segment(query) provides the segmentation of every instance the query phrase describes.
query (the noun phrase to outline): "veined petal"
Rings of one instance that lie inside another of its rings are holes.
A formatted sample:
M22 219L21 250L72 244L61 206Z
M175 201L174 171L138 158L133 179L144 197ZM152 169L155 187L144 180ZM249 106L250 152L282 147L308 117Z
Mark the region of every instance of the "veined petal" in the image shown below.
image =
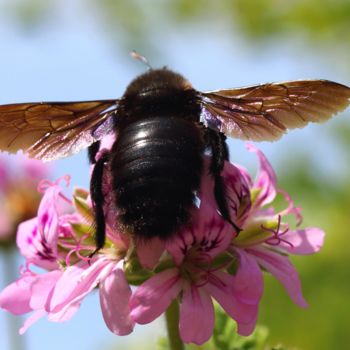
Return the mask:
M215 316L213 304L210 295L202 288L197 288L196 286L186 283L184 288L182 300L180 306L180 312L179 329L182 340L186 343L193 343L200 345L207 341L211 336L213 331Z
M101 283L100 288L100 300L103 317L108 328L114 333L118 335L126 335L132 332L135 323L131 320L129 302L132 293L130 287L125 277L121 261L113 270Z
M182 288L183 282L180 276L177 268L173 268L162 271L149 279L140 286L137 289L131 297L130 301L131 317L136 323L145 324L151 322L165 312L171 303L179 294Z
M276 277L286 289L293 302L302 307L307 307L307 304L302 294L301 283L297 272L286 256L281 255L277 253L262 247L255 247L247 249L247 251L254 256L258 263Z
M286 251L291 254L306 255L315 253L319 251L323 245L325 234L325 232L318 228L306 228L299 230L293 231L289 231L282 236L283 239L278 246ZM289 242L290 244L285 243Z
M21 254L30 262L38 266L48 270L56 269L58 266L55 254L54 256L51 248L47 246L46 249L44 248L38 226L38 218L34 218L21 223L18 227L16 239L17 245L19 249Z
M234 281L233 277L226 273L222 271L216 271L215 273L211 273L207 284L202 287L209 293L209 294L215 298L224 310L228 313L230 317L234 319L238 322L247 323L251 322L256 316L257 310L257 306L252 304L247 304L241 301L236 297L234 289Z
M38 229L44 244L46 244L52 251L53 255L57 256L57 250L58 228L58 215L56 205L60 192L60 188L56 185L48 188L45 193L41 201L40 205L38 209Z
M99 284L101 280L107 276L112 269L114 264L108 260L103 258L100 258L90 263L84 261L68 267L57 282L54 289L50 300L46 307L49 312L54 313L59 311L68 304L73 303L74 305L77 301L81 300Z
M200 207L202 212L201 215L202 224L201 230L203 233L202 239L200 243L200 250L206 254L213 258L225 250L230 244L233 238L235 233L231 225L219 215L216 211L208 210L202 210L206 208L204 205Z
M202 201L199 210L193 211L192 220L192 225L185 227L170 241L166 244L166 248L173 257L177 265L179 266L191 248L196 249L199 259L202 254L207 258L213 258L225 250L231 242L234 235L234 231L230 224L223 219L217 212L215 208L211 207L209 204Z

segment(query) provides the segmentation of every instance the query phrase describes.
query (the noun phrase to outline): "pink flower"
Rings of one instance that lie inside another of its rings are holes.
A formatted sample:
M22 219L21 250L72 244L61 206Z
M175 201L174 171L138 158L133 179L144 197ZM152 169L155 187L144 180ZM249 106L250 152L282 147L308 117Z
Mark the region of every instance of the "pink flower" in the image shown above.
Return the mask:
M243 230L240 232L239 236L234 239L230 251L239 256L241 268L245 268L245 261L250 258L250 263L269 272L277 278L286 289L293 302L302 307L308 306L301 292L301 283L297 272L289 260L287 254L312 254L318 252L323 244L324 232L318 228L314 227L296 230L290 230L288 224L282 223L282 217L291 214L295 215L298 225L301 221L300 208L295 208L288 194L278 189L276 185L276 176L271 166L262 152L257 149L253 146L249 144L248 149L252 152L257 153L260 163L260 170L255 181L252 181L249 175L243 170L241 170L249 185L252 199L252 203L251 207L244 210L239 221ZM276 213L271 204L279 192L283 194L288 202L288 207L283 211Z
M133 328L133 323L129 316L129 308L128 304L131 293L130 287L125 277L123 267L123 258L127 250L123 240L114 235L113 245L90 259L89 255L96 249L90 235L92 222L85 221L92 217L91 209L88 205L87 193L81 190L76 191L74 203L64 196L58 182L52 183L45 181L40 188L47 187L38 211L38 216L21 224L19 228L17 243L22 255L27 259L27 267L22 273L21 278L3 290L0 295L0 307L15 314L23 314L34 311L33 315L29 317L21 331L22 333L39 318L47 314L50 321L61 322L69 320L79 308L81 303L86 295L99 286L102 313L107 325L111 331L119 335L129 334ZM37 274L28 269L28 265L35 265L50 271L46 273Z
M58 258L57 243L59 232L59 214L57 210L57 203L60 199L61 188L57 185L55 185L48 188L43 197L38 210L38 215L37 217L21 223L18 228L17 239L17 245L22 255L27 259L28 263L32 263L40 267L50 270L58 268Z
M83 299L87 295L99 286L100 301L103 316L107 326L113 332L118 335L125 335L130 333L133 329L133 321L130 319L128 302L131 295L131 289L125 277L123 269L123 260L117 261L103 257L98 257L90 262L86 261L82 261L77 264L67 267L55 284L50 297L45 304L51 321L63 321L66 319L61 319L61 315L72 314L78 309Z
M94 230L94 215L88 191L76 188L72 201L63 194L58 182L42 182L40 188L45 191L36 217L22 223L18 228L17 245L26 260L26 266L21 272L21 277L0 293L0 307L17 315L33 312L21 329L22 333L39 318L46 315L50 321L61 322L69 320L78 310L85 297L95 289L99 290L101 310L106 324L113 333L123 336L133 331L134 323L145 324L151 322L165 312L175 299L180 303L179 329L182 340L187 343L204 344L212 335L215 319L213 299L237 322L237 332L242 335L249 335L255 328L264 285L262 270L270 272L281 282L294 302L303 307L307 306L301 291L301 284L297 273L288 258L288 254L313 254L322 247L324 232L315 227L292 230L283 220L286 215L295 215L298 225L301 220L300 208L296 208L288 194L277 188L276 175L262 152L250 145L249 150L258 154L260 167L257 178L253 181L245 169L226 162L222 174L231 220L242 229L239 233L219 213L214 194L214 181L209 172L210 158L204 157L205 169L198 194L198 205L192 208L191 219L187 226L181 228L172 240L165 242L157 238L144 242L134 242L133 237L119 231L115 202L110 173L106 171L104 175L103 190L105 196L104 209L106 224L106 245L95 254ZM288 204L286 209L277 213L272 204L279 192L284 196ZM106 139L97 155L97 159L109 147L111 140ZM45 273L36 273L31 270L32 265L45 269ZM138 286L133 294L130 285Z
M212 334L214 323L214 310L212 298L216 300L232 318L236 320L242 330L256 320L258 305L261 295L255 291L255 286L244 277L245 271L239 271L234 277L225 271L232 261L224 252L229 246L234 236L234 233L231 226L219 216L215 209L204 204L193 213L193 224L179 232L174 240L167 244L167 250L175 260L175 266L163 270L149 279L140 286L130 299L131 316L134 321L141 324L150 323L165 311L176 297L180 299L180 314L179 329L182 340L187 343L191 342L201 344L207 341ZM256 271L250 271L254 275ZM246 294L242 293L243 289Z
M0 293L0 308L1 308L16 315L22 315L34 311L34 313L26 320L24 325L20 330L20 334L23 334L28 328L30 326L46 314L45 304L54 286L61 274L61 271L56 270L43 274L36 274L28 270L23 274L21 278L8 286Z

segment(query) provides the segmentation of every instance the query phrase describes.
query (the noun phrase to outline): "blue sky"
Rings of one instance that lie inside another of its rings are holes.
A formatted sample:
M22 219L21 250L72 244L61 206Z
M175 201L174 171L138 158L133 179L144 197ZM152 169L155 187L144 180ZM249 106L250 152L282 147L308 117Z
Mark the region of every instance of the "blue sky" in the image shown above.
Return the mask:
M87 100L120 97L129 81L146 69L142 64L129 58L128 53L111 44L93 12L82 6L81 0L74 5L62 0L56 20L41 29L28 33L17 27L5 10L0 12L0 104L26 101ZM161 54L158 59L151 62L154 67L166 65L187 77L197 89L204 91L266 82L308 78L321 78L334 80L350 85L336 68L327 65L318 54L306 51L296 42L282 42L278 45L254 47L248 46L239 37L226 34L225 28L197 27L172 27L153 33L157 47ZM156 335L163 331L161 322L145 327L139 327L131 337L119 338L111 334L103 324L97 295L87 298L78 314L67 324L55 324L43 319L31 328L25 336L28 350L39 350L44 349L57 350L64 346L66 350L79 348L89 350L111 346L124 346L134 341L154 341ZM341 158L341 153L329 140L327 127L312 125L305 129L292 132L277 143L263 143L259 145L277 167L292 152L311 152L317 148L313 163L320 173L338 176L334 170ZM88 186L89 174L87 159L84 152L73 157L56 162L54 166L57 177L67 173L72 174L72 185ZM246 151L242 142L230 139L231 159L251 167L255 165L255 158ZM5 321L6 313L0 312L0 329L1 349L9 350ZM334 125L349 117L349 113L328 123ZM0 271L4 269L4 257L0 257ZM0 286L5 285L4 276L0 273ZM11 0L0 0L1 7Z

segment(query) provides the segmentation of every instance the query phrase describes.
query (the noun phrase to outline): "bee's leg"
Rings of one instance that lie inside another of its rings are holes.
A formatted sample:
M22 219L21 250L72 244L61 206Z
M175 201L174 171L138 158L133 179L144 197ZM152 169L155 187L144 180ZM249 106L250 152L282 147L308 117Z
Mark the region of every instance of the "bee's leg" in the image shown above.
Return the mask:
M109 155L110 154L106 153L97 161L95 163L94 169L93 169L90 182L90 191L92 202L93 207L95 214L95 220L96 230L95 237L96 249L92 255L93 255L104 246L106 236L105 231L106 227L103 207L104 203L104 196L102 188L103 179L103 175L105 164L109 159Z
M93 143L88 147L88 157L90 164L95 164L96 162L96 156L99 150L100 146L100 141L97 141Z
M214 193L217 204L222 217L230 223L239 234L241 230L232 220L229 213L227 201L224 184L221 175L224 165L225 161L229 160L229 152L228 147L226 142L226 137L223 133L207 128L205 130L205 139L208 147L210 147L212 155L212 159L210 167L210 171L214 178Z

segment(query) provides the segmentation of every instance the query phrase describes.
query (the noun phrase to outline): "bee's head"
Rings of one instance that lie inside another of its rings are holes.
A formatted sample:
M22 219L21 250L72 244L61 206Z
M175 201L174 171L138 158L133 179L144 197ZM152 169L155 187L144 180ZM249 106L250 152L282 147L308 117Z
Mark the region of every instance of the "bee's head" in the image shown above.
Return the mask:
M172 71L165 67L161 69L151 69L136 78L130 83L125 92L124 97L134 97L139 95L143 96L150 95L159 95L159 94L177 91L182 91L192 89L191 85L184 77L179 74Z
M196 91L192 87L190 83L181 75L170 70L165 67L161 69L151 69L145 73L139 76L131 82L127 88L125 93L122 98L122 103L124 108L124 112L133 116L142 114L146 116L152 113L152 116L188 114L192 114L195 107L197 113L198 105L194 106L195 102Z

